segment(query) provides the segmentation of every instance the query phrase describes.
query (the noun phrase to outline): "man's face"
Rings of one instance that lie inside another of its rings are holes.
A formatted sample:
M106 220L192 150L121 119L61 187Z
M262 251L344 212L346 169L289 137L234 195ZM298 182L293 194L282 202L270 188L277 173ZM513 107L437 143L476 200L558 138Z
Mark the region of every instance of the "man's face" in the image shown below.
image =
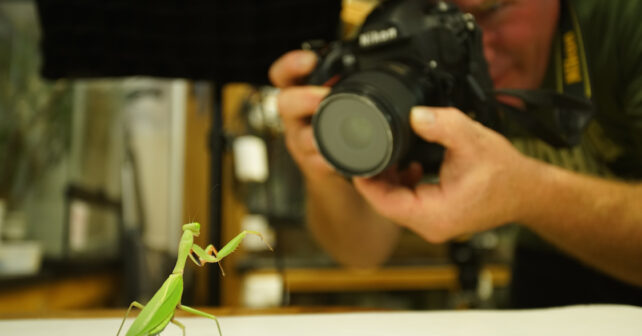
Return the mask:
M489 64L490 73L496 88L511 88L530 89L537 88L541 83L546 72L551 45L557 26L559 11L559 0L453 0L463 11L472 13L483 30L484 53Z

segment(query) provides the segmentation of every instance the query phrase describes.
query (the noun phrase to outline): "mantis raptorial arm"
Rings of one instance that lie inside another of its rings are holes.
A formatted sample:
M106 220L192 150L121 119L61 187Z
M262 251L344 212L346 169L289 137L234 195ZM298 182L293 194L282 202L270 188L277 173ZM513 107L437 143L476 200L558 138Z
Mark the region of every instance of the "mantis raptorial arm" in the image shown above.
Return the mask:
M201 262L213 263L218 262L233 252L237 248L248 233L256 235L267 245L270 250L273 250L271 246L267 243L263 237L259 232L253 231L244 230L231 240L217 253L215 248L211 244L204 250L199 246L195 244L192 246L192 250L199 258ZM211 256L213 252L216 256Z
M188 255L191 260L198 266L202 266L203 265L202 262L201 262L194 257L192 253L189 253ZM194 244L193 246L198 246Z
M202 266L206 261L200 256L211 256L212 252L217 257L218 257L218 253L212 244L208 245L204 251L200 246L196 245L198 244L193 244L192 247L192 252L198 256L199 256L199 262L196 261L192 254L193 253L190 253L190 257L198 266ZM217 263L220 269L223 276L225 276L225 273L220 263L221 262Z

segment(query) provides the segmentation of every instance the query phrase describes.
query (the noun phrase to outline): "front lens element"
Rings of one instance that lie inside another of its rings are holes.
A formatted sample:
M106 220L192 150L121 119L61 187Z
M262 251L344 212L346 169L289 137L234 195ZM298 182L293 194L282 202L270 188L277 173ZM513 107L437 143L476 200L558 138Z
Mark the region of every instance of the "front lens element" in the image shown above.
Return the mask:
M346 117L340 125L340 133L343 141L352 148L357 150L366 148L372 143L374 134L374 127L369 119L360 114L351 114Z
M329 162L340 170L351 175L371 176L386 168L391 158L393 146L392 131L389 122L377 104L367 96L349 93L338 93L330 96L322 102L315 117L315 136L320 150Z

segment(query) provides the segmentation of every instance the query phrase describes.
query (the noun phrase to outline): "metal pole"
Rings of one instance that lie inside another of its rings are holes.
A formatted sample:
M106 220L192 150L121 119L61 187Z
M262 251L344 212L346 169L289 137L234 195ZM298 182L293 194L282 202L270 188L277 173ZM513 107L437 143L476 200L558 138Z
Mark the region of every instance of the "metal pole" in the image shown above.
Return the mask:
M211 179L210 220L209 241L215 246L220 247L222 239L222 178L223 158L225 142L223 125L222 102L222 86L214 82L213 89L213 110L212 127L210 135L211 165ZM221 284L219 272L217 267L209 267L209 291L208 304L214 306L221 306Z

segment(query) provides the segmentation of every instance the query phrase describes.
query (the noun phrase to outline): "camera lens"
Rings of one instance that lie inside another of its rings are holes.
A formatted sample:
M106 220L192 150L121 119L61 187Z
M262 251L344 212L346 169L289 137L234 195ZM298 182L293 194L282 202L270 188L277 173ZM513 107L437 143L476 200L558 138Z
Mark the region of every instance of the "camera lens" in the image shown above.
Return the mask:
M349 93L338 93L325 99L319 109L318 117L315 121L317 142L323 155L338 169L349 174L360 174L377 170L389 160L392 153L392 131L389 123L375 102L365 96Z
M373 70L354 74L336 85L332 92L321 103L313 119L315 137L321 154L340 172L348 176L372 176L384 170L406 153L412 134L409 124L408 117L410 108L418 102L419 97L411 92L399 77L384 71Z

